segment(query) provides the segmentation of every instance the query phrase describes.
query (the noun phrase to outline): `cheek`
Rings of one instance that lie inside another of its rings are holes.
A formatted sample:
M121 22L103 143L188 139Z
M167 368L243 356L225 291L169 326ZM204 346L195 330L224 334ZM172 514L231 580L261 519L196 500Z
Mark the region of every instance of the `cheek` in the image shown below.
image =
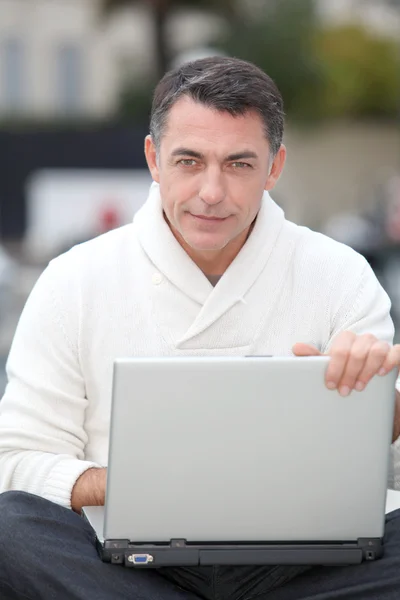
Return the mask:
M170 179L168 182L163 182L160 186L160 192L164 211L168 219L173 224L176 226L181 217L182 212L189 202L191 198L190 194L183 185Z
M259 185L246 181L236 181L229 187L228 196L230 201L238 207L242 213L248 213L258 209L257 208L263 195L264 189Z
M233 176L228 179L228 185L227 190L230 198L234 199L239 204L245 203L249 207L249 199L255 198L258 199L263 195L265 182L264 177L258 173L250 173L244 174ZM251 205L256 204L257 201L251 201Z
M170 207L174 206L174 210L179 210L181 206L186 204L198 196L198 189L194 180L194 178L182 178L174 177L169 179L167 185L163 188L160 187L160 191L167 200Z
M240 217L239 217L242 224L249 225L256 217L260 209L264 190L262 189L255 189L251 192L247 186L247 190L243 190L243 194L238 195L236 191L235 197L235 201L234 203L237 208Z

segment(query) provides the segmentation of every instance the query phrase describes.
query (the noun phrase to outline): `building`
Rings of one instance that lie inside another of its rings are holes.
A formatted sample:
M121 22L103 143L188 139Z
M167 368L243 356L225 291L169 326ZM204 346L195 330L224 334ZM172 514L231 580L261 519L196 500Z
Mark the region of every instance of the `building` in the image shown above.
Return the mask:
M0 120L11 116L27 116L45 120L57 117L102 118L113 112L117 103L120 90L127 78L144 82L153 74L155 63L152 20L144 2L132 2L132 7L122 10L108 18L101 18L100 0L0 0ZM169 33L174 53L184 52L192 48L207 45L223 25L217 18L187 10L170 16Z

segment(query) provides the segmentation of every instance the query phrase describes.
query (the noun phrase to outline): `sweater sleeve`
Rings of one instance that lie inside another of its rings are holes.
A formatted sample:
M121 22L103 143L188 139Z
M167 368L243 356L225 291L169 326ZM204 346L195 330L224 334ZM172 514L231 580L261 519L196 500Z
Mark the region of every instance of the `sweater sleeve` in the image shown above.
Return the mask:
M79 285L67 273L72 269L65 269L66 257L61 257L50 264L38 280L23 310L14 338L6 367L8 382L4 396L0 403L0 492L10 490L21 490L41 496L66 507L70 507L72 489L77 479L86 469L100 465L85 460L85 447L87 440L85 429L85 411L87 404L85 393L85 383L80 369L78 353L79 311Z
M333 326L329 342L323 352L327 351L338 334L343 331L352 331L358 334L371 333L379 339L392 344L394 335L394 326L390 315L391 303L388 296L378 281L373 271L369 265L362 257L358 256L359 264L353 263L346 273L348 284L338 286L338 289L343 289L347 292L337 299L334 309ZM390 462L388 488L400 490L400 437L391 445L390 454ZM397 381L396 387L400 392L400 377Z

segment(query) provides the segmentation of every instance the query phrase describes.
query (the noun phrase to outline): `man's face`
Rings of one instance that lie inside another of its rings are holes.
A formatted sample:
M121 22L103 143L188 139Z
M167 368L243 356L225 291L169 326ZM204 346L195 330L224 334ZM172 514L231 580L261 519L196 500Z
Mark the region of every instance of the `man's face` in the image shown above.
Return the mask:
M217 111L187 97L182 97L171 107L157 158L154 145L150 137L146 138L146 156L153 179L159 183L164 212L176 237L197 252L203 253L220 251L248 231L260 208L263 191L273 187L283 167L285 151L283 145L271 168L271 156L261 117L255 112L249 112L242 116L233 116L226 112Z

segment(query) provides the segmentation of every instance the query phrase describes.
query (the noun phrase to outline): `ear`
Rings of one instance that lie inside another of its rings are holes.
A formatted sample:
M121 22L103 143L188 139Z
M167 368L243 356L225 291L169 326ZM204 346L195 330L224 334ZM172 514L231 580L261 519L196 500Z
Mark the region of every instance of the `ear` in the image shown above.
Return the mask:
M149 170L153 180L159 184L159 171L157 161L157 155L156 148L151 136L147 135L145 139L145 148L144 146L145 155Z
M287 152L286 147L282 144L275 157L272 164L264 189L268 191L272 190L276 184L283 170L285 164Z

